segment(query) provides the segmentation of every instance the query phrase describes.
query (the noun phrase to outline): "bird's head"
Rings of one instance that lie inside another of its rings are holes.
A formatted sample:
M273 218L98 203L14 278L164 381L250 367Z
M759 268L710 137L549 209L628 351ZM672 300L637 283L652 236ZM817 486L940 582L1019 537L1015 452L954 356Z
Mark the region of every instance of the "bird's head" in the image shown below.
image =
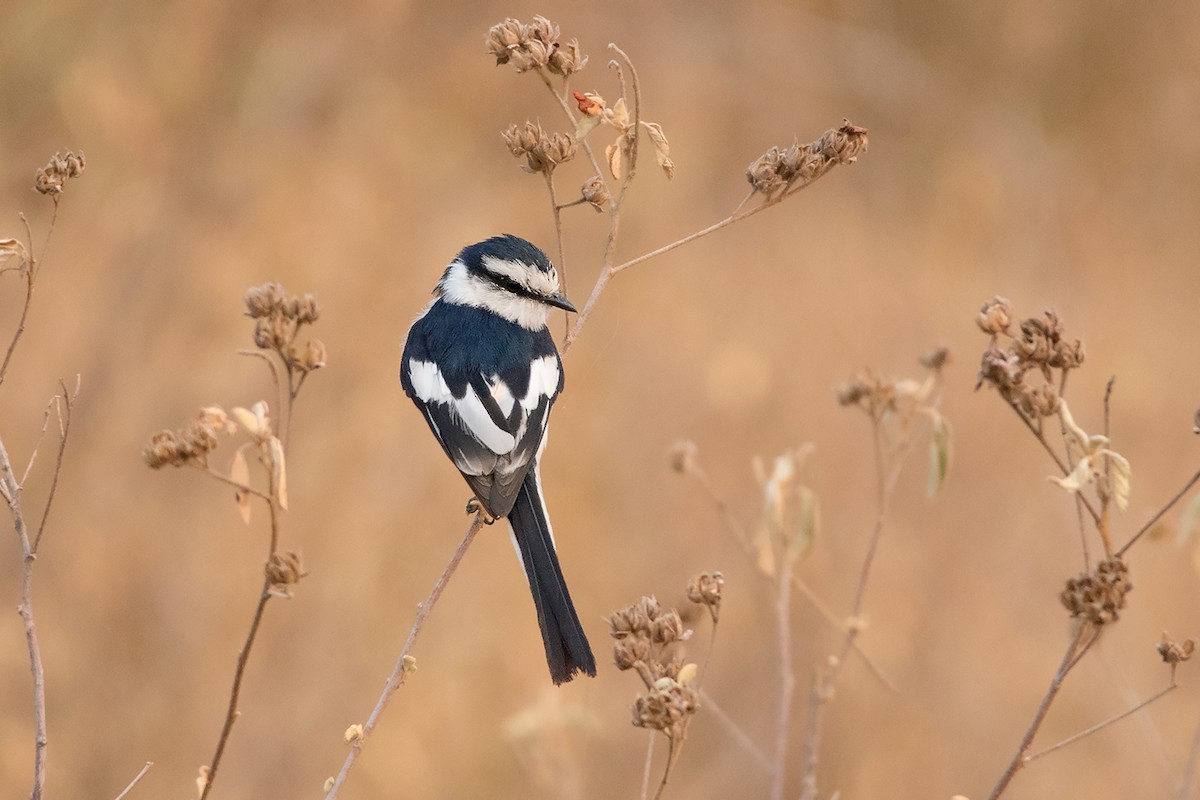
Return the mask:
M543 251L524 239L506 233L469 246L463 249L448 267L437 285L436 292L447 303L484 308L528 329L538 330L545 326L551 307L576 312L575 308L559 290L559 279L555 268Z

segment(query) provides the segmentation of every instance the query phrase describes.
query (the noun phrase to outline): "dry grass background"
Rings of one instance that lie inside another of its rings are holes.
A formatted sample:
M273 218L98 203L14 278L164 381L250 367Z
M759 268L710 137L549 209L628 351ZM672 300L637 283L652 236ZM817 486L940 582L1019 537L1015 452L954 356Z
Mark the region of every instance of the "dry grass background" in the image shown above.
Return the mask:
M133 797L187 796L218 731L233 663L259 585L263 530L243 528L226 490L187 472L151 473L139 455L150 432L179 424L202 403L249 404L269 391L258 364L233 354L250 340L240 301L246 287L272 279L319 296L330 366L306 386L292 437L286 547L302 549L310 573L293 600L270 606L216 797L311 798L343 758L342 730L368 712L414 612L469 520L460 512L468 494L397 385L399 342L443 266L462 244L506 230L553 247L541 180L521 173L498 136L511 121L560 119L537 79L492 66L481 44L488 26L507 16L549 15L593 57L574 88L612 91L603 46L618 41L640 68L648 117L665 126L678 169L671 184L648 172L632 189L619 256L633 256L724 216L745 193L744 166L770 145L813 139L844 116L871 129L871 153L779 208L617 278L573 352L544 472L566 572L592 642L607 651L604 615L648 592L675 603L691 574L716 567L728 576L726 612L705 688L767 748L778 684L768 590L692 485L668 471L664 453L678 436L697 441L705 467L748 523L761 504L749 462L809 440L819 448L806 476L823 498L823 536L801 573L835 608L847 608L872 515L869 426L833 401L833 387L859 367L915 373L914 356L934 343L954 350L943 409L956 426L956 463L944 498L927 502L920 459L901 483L866 602L871 625L861 641L902 688L891 696L855 663L829 712L821 784L846 798L982 796L1003 768L1057 664L1069 627L1056 593L1080 567L1074 508L1045 478L1051 465L995 397L972 391L982 339L972 319L980 303L1000 292L1027 314L1053 305L1089 354L1069 389L1077 419L1098 428L1104 381L1116 373L1112 434L1135 471L1126 535L1165 499L1200 462L1189 424L1200 395L1194 352L1200 219L1200 13L1188 2L849 3L701 5L685 2L579 4L184 2L7 0L0 17L0 235L17 235L19 209L44 231L50 203L28 191L35 167L59 147L85 150L89 172L68 190L24 344L0 399L5 442L21 462L59 377L81 373L83 386L60 496L38 563L36 597L50 699L49 791L55 796L113 797L147 759L156 763ZM554 691L546 677L532 606L506 536L489 529L472 548L417 648L420 670L390 708L345 797L535 797L529 744L506 735L506 722L530 707L562 762L556 797L635 797L646 741L628 722L632 683L613 669ZM1200 581L1169 531L1133 550L1130 609L1068 682L1038 741L1046 745L1150 695L1167 681L1153 648L1161 633L1196 634ZM1198 722L1195 677L1185 668L1182 689L1146 711L1026 769L1009 797L1173 797ZM32 761L28 677L19 618L0 614L0 784L6 797L25 796ZM667 796L763 795L768 780L702 710ZM582 208L568 217L569 293L581 302L598 266L604 219ZM801 684L835 638L808 607L797 605L796 646ZM0 557L0 586L15 605L19 562L13 541ZM0 314L14 312L16 281L0 291Z

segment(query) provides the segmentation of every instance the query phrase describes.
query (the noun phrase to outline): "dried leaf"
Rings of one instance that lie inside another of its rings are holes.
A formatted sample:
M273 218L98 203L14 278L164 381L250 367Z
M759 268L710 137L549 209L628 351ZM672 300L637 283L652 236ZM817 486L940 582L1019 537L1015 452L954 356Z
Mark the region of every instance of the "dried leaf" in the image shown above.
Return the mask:
M244 486L249 486L249 468L244 454L245 444L236 451L230 470L230 479ZM234 493L241 517L247 526L250 522L251 512L250 495L248 491L240 489Z
M1128 460L1113 450L1104 451L1109 460L1108 467L1109 493L1114 499L1119 510L1124 512L1127 508L1131 485L1132 468Z
M793 562L804 558L812 551L819 528L820 520L820 510L819 499L813 490L806 486L799 486L796 491L798 502L798 519L788 545L787 557Z
M238 424L242 426L252 437L257 437L260 433L260 425L258 417L251 411L241 407L234 407L229 411Z
M601 124L602 120L600 116L582 116L578 122L574 137L576 141L582 141L590 132Z
M1197 523L1200 522L1200 493L1191 499L1185 508L1181 516L1176 538L1177 545L1182 547L1187 544L1199 527Z
M627 130L630 125L630 121L626 103L623 97L617 100L613 105L609 114L606 114L612 124L620 130Z
M669 156L670 150L668 141L660 125L650 122L642 121L641 125L645 128L649 137L654 145L656 160L658 164L663 170L668 180L673 179L674 165Z
M927 409L933 420L932 437L930 443L930 466L927 487L927 493L930 498L937 496L944 487L948 474L950 462L950 426L943 416L934 409Z
M276 498L281 508L287 511L288 505L284 448L278 437L271 436L269 440L270 454Z
M1091 455L1080 458L1072 472L1067 477L1049 476L1049 480L1053 481L1069 492L1076 493L1091 482L1093 475Z
M8 260L14 257L19 257L19 262L18 267L24 266L28 260L28 254L25 246L20 240L9 238L4 239L0 239L0 267L4 267Z
M605 152L610 172L615 180L620 180L621 176L621 148L615 143L607 146Z
M678 683L685 685L692 683L697 677L699 670L697 664L689 662L681 667L677 675L677 679Z

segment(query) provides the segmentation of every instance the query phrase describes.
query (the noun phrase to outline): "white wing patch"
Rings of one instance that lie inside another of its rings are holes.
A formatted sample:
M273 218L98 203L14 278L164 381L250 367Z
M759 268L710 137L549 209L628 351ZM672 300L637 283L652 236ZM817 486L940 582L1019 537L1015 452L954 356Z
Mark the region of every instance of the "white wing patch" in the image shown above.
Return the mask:
M560 375L560 370L557 358L553 356L545 356L532 362L530 368L530 379L527 393L525 397L521 399L521 405L527 412L531 411L539 405L543 398L553 398L557 392Z
M472 387L468 385L463 399L453 399L454 408L467 429L476 439L498 455L503 455L512 451L516 443L515 437L497 426L488 413L482 402Z
M427 403L433 402L446 403L452 401L452 394L449 388L435 363L418 361L417 359L409 359L409 376L415 392L421 401Z
M498 375L493 374L487 381L490 387L490 392L493 398L496 402L501 412L506 418L511 415L515 401L515 399L510 389L504 381L502 381Z

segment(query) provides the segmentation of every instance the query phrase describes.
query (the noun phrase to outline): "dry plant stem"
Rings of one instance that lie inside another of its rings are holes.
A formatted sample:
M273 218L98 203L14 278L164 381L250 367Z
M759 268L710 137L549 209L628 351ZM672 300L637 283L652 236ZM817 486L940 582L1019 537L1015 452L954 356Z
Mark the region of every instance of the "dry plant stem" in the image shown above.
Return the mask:
M33 784L30 795L31 800L43 800L46 776L47 729L46 724L44 673L34 619L32 603L32 576L36 555L33 549L20 503L21 486L16 480L5 445L0 440L0 482L4 487L22 554L21 600L18 609L24 628L33 683L35 736L34 771Z
M543 67L537 66L534 70L558 102L572 128L576 127L578 122L567 98L566 83L564 80L564 90L562 94L556 91L550 78ZM586 137L579 141L593 168L604 185L605 191L608 192L608 185L605 177L606 173L595 154L587 138Z
M49 490L37 531L33 543L33 551L36 556L55 497L62 469L66 446L70 428L73 407L80 390L80 379L78 375L73 393L69 392L65 383L60 380L62 402L58 406L59 432L59 444Z
M859 625L847 625L841 649L824 671L815 675L811 686L803 762L802 800L815 800L817 793L816 770L818 766L824 707L833 696L833 690L842 667L853 648L860 629ZM903 453L899 454L889 472L882 422L878 414L872 414L873 444L876 475L876 520L860 572L851 616L855 619L860 617L868 580L882 534L887 513L888 500L899 476Z
M650 778L653 754L656 735L655 731L649 730L647 740L647 748L643 772L640 796L641 800L648 800Z
M17 327L7 348L5 356L0 366L0 386L4 381L12 358L16 348L24 332L32 300L37 270L38 261L33 248L33 237L28 220L23 213L18 216L25 227L28 246L28 260L24 273L26 281L26 290L22 308ZM58 205L58 199L55 197L52 217L43 246L43 255L48 246L51 233L52 234L57 217Z
M1131 715L1153 703L1174 690L1178 688L1173 668L1170 684L1151 697L1126 710L1062 740L1053 745L1023 758L1026 764L1076 742L1109 726Z
M1182 777L1179 782L1178 800L1194 800L1195 793L1197 764L1200 763L1200 725L1198 725L1192 741Z
M734 739L765 771L769 772L771 765L770 761L764 752L754 742L749 736L719 705L711 695L701 688L699 694L705 711L716 718L721 724L725 725Z
M1070 641L1058 668L1042 700L1013 757L989 795L989 800L996 800L1006 789L1017 772L1028 760L1026 754L1065 678L1082 657L1099 638L1095 635L1089 635L1088 626L1081 624Z
M771 781L770 797L774 800L782 800L785 786L787 755L787 741L794 695L795 681L791 643L791 627L790 616L792 560L786 556L781 559L775 608L779 644L780 688L779 707L776 723L774 753L770 769Z
M375 706L363 727L361 736L352 745L340 770L326 796L326 800L334 800L362 750L363 743L369 738L388 701L404 682L406 674L405 663L425 622L475 537L484 524L484 516L478 512L473 521L426 599L418 608L414 621L392 671Z
M543 170L543 174L547 187L556 234L558 272L561 279L561 291L564 295L568 294L568 278L565 260L565 251L562 220L561 215L561 207L557 201L557 195L554 183L552 170ZM569 312L563 311L564 325L564 335L568 332L570 327Z
M1116 551L1115 555L1120 557L1145 534L1200 481L1200 471L1197 471L1173 497L1163 506L1121 547Z
M1009 406L1031 432L1055 462L1064 476L1069 475L1071 471L1070 467L1061 459L1047 440L1039 426L1033 424L1015 405L1009 404ZM1100 529L1102 521L1101 516L1085 497L1077 493L1076 494L1083 506L1088 512L1096 526Z
M234 723L239 716L238 705L242 685L250 654L263 618L266 606L271 597L271 580L264 569L263 583L246 638L238 654L232 687L230 693L226 714L213 756L208 766L203 788L200 793L200 800L205 800L210 792ZM268 483L269 491L266 500L270 513L270 543L266 564L277 553L279 538L279 509L275 497L274 474L268 469Z
M31 800L43 800L46 775L47 725L46 718L44 673L32 602L32 585L33 569L37 556L36 547L40 539L54 499L54 490L61 472L74 396L67 393L64 385L63 403L60 407L60 447L52 478L52 488L48 496L36 536L31 540L21 504L22 484L17 481L4 443L0 439L0 484L9 507L22 555L21 601L17 609L23 623L33 684L34 721L35 727L34 780L30 795Z
M716 507L726 526L745 554L753 560L752 546L745 528L733 513L729 505L716 490L708 476L698 465L692 464L687 469L687 473L696 479ZM840 631L845 631L845 622L834 613L816 594L799 575L793 572L792 585L818 612L831 626ZM890 692L897 693L898 689L895 684L869 656L854 639L853 650L864 662L870 671Z
M146 762L146 763L139 772L125 788L114 800L123 800L137 784L147 773L153 765L153 762Z
M666 787L677 757L682 745L682 737L676 738L668 735L668 751L667 760L662 777L654 796L654 800L660 800Z

